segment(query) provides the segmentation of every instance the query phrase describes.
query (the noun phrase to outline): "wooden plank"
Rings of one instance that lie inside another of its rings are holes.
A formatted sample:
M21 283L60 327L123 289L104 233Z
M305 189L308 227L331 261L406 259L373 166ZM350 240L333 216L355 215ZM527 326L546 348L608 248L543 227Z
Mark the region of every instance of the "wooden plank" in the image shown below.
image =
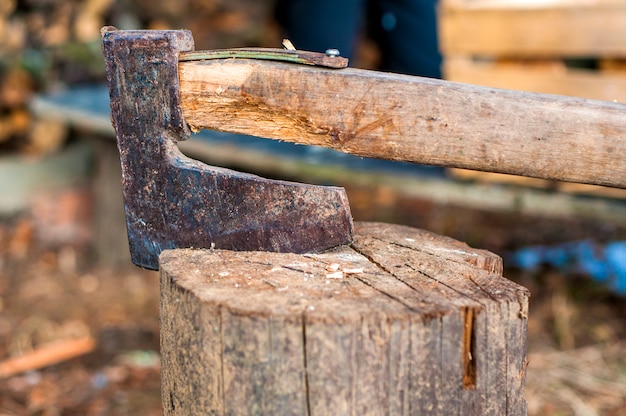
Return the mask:
M568 193L604 197L619 199L626 199L626 190L622 189L611 188L595 186L594 185L570 183L559 183L557 187L559 191Z
M520 176L486 172L481 172L463 169L450 168L447 172L450 177L466 181L476 181L488 183L502 183L534 188L545 189L555 188L557 182L535 178L531 178ZM586 185L590 187L594 185ZM609 189L616 189L614 188L606 188Z
M549 179L622 187L626 186L626 105L607 102L495 89L424 78L354 69L333 71L319 68L250 60L227 60L221 61L187 62L179 64L181 103L185 120L193 129L208 128L302 143L320 145L362 156L521 175Z
M563 182L558 182L512 175L484 172L480 172L462 169L448 169L450 177L466 181L473 181L487 183L504 184L558 191L570 194L576 194L617 199L626 199L626 189L613 188L593 185Z
M617 1L603 2L547 2L543 4L518 2L507 4L493 1L489 2L469 2L464 6L454 2L441 8L439 24L441 49L445 55L464 54L491 56L600 56L622 57L626 56L626 3Z
M626 103L626 71L621 73L617 71L597 71L578 69L568 69L560 62L539 62L535 63L527 62L480 62L468 58L452 57L444 60L443 71L445 79L452 81L479 85L497 88L504 88L549 94L555 94Z
M521 7L532 8L576 7L587 6L585 7L622 4L622 0L441 0L440 2L443 7L470 8L474 7L483 8L487 7L494 8L512 8L516 9Z
M356 245L318 254L299 255L286 253L238 252L215 250L165 250L160 257L161 282L162 368L164 414L349 414L525 415L523 384L510 375L522 372L525 359L527 290L489 271L493 267L493 253L473 249L455 240L411 228L384 224L356 223ZM340 278L329 278L329 266L335 262L344 273ZM467 373L471 366L479 371Z

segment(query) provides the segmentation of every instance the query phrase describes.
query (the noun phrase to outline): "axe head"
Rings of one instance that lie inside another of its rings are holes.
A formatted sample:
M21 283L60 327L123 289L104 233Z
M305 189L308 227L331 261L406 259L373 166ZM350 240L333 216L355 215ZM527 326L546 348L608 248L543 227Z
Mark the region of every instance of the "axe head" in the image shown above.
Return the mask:
M122 180L129 245L133 263L145 268L158 270L158 256L164 249L187 248L214 248L245 251L267 251L300 253L326 250L352 241L353 227L348 200L343 188L310 185L265 179L257 176L206 165L186 157L179 151L176 143L189 137L190 133L182 115L178 77L178 56L180 52L193 50L193 39L189 31L119 31L112 28L103 28L103 45L111 102L112 118L116 134L122 169Z

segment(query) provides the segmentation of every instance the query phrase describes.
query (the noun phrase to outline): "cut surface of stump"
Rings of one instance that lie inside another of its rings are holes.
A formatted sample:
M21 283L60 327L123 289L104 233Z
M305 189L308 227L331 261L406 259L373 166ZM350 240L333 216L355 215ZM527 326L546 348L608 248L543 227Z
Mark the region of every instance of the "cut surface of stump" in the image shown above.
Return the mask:
M484 250L477 250L455 240L413 228L373 223L356 223L354 244L319 254L295 254L209 250L172 250L161 253L161 320L162 394L165 414L388 415L440 414L445 415L526 415L523 393L525 369L528 290L503 278L501 258Z

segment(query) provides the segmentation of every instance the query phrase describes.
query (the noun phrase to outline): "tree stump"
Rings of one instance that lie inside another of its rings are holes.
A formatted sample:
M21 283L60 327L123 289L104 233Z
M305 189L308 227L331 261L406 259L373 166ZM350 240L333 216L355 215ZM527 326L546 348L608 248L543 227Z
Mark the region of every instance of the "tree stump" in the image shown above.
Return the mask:
M161 321L162 395L165 415L251 414L268 415L522 415L527 413L523 390L525 380L528 291L502 277L502 259L487 251L473 249L458 241L413 228L373 223L356 223L355 243L320 254L290 254L212 250L174 250L161 253Z

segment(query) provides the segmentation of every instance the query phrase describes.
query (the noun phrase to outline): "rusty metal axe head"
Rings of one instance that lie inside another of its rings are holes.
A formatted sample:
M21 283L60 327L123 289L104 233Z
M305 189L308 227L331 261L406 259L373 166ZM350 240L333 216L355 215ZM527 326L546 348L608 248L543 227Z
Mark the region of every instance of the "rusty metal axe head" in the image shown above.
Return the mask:
M133 263L144 268L158 269L158 256L162 250L177 248L215 248L250 251L303 252L320 251L351 242L353 228L348 201L343 188L318 186L266 179L253 175L210 166L185 157L175 144L191 135L180 108L180 92L178 80L178 56L180 52L193 50L193 39L189 31L120 31L107 27L103 31L103 45L111 102L112 118L116 133L122 168L122 179L129 244Z

